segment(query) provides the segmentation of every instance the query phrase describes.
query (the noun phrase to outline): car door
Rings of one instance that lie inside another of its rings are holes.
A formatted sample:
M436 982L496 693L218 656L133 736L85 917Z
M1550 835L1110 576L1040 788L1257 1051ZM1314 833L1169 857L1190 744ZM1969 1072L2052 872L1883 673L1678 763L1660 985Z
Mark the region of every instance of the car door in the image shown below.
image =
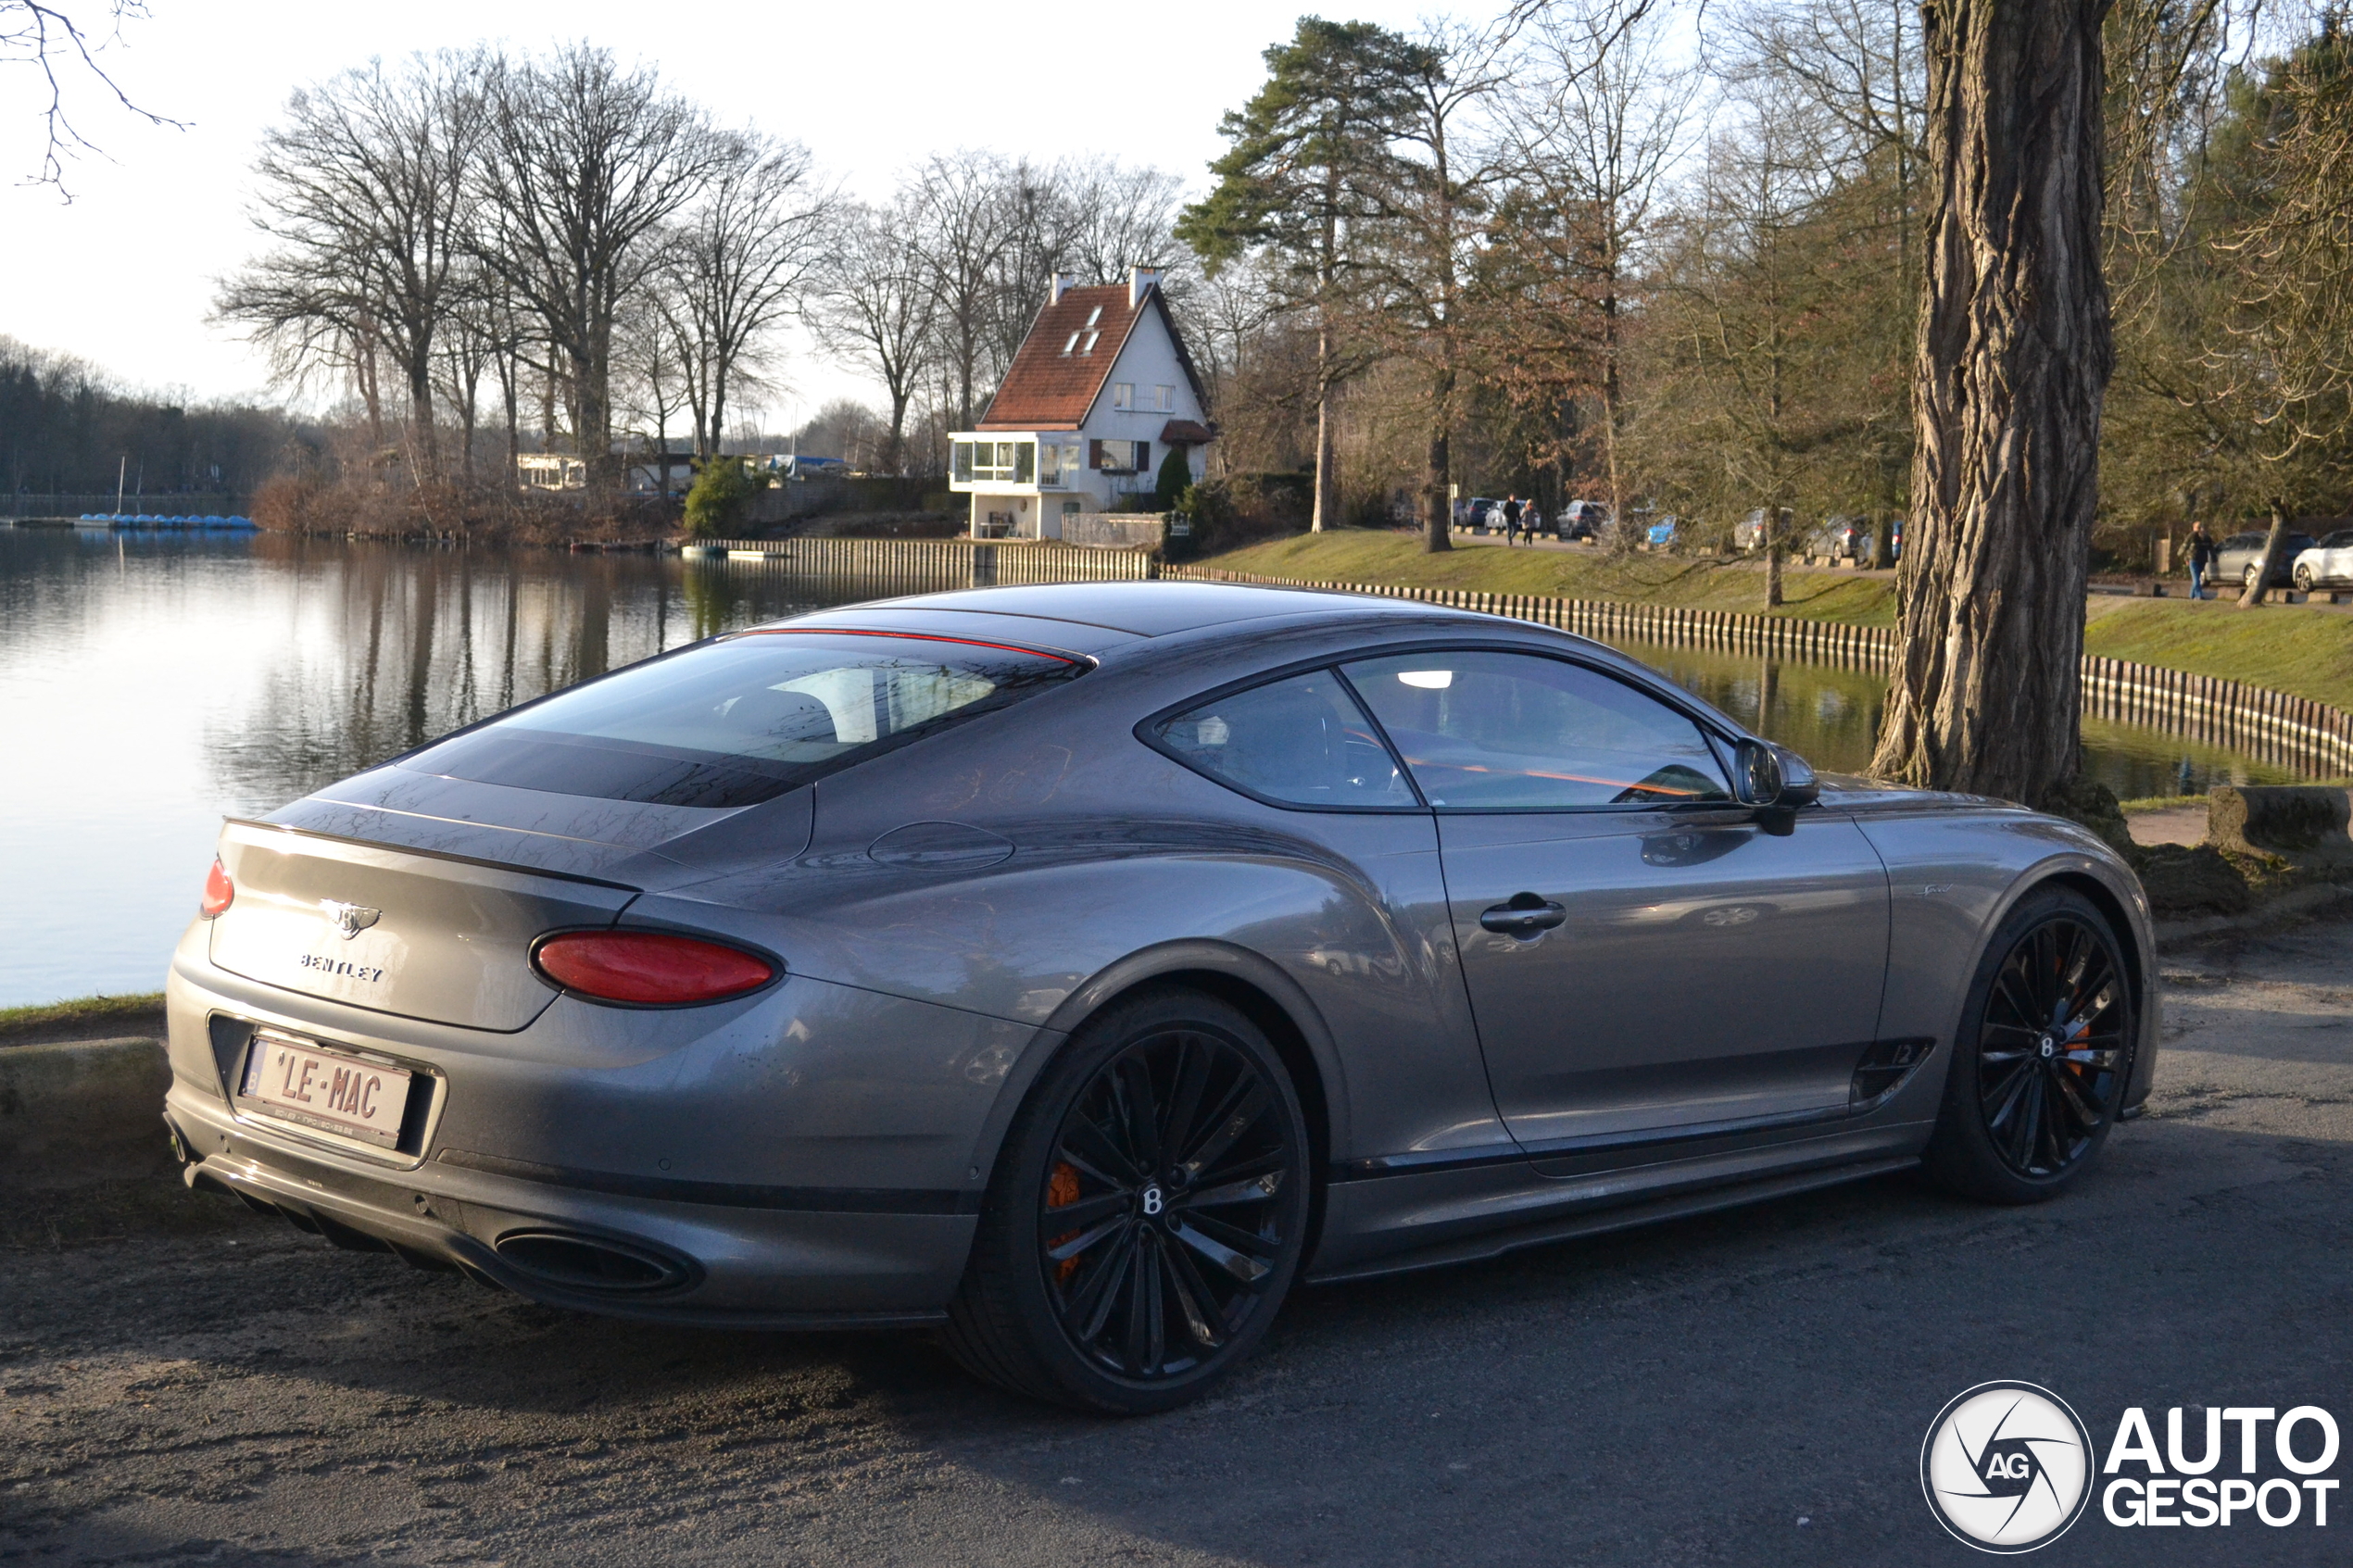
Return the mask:
M1612 672L1536 653L1462 648L1389 656L1347 665L1345 672L1393 743L1439 821L1441 858L1462 968L1498 1108L1520 1142L1541 1152L1705 1126L1761 1125L1844 1110L1854 1070L1875 1031L1885 970L1890 897L1883 865L1852 820L1825 809L1764 814L1733 802L1721 755L1691 716Z

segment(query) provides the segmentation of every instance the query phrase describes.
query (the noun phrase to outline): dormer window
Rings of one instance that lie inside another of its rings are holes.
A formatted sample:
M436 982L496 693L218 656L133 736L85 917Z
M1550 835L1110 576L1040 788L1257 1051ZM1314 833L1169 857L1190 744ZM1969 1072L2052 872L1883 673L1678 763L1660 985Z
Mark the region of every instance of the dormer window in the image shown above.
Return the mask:
M1134 387L1132 383L1112 383L1112 405L1114 409L1121 410L1132 409L1134 406Z

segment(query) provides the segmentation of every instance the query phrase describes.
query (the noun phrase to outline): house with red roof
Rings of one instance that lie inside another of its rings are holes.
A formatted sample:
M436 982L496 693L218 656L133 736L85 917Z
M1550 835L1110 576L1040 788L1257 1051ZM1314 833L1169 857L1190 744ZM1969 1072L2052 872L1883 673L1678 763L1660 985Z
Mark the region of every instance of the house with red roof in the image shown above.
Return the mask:
M1157 269L1132 268L1126 283L1079 287L1069 273L1052 278L1047 301L975 429L950 435L950 490L970 495L972 537L1059 539L1084 514L1117 509L1126 498L1155 492L1159 469L1172 449L1182 453L1195 479L1204 472L1204 450L1213 437L1202 386L1161 291Z

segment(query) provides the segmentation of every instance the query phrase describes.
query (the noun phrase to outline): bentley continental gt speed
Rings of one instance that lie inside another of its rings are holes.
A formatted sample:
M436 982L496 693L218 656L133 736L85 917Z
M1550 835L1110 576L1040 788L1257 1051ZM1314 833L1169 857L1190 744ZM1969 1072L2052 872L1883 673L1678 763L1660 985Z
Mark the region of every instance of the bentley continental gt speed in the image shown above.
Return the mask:
M323 1236L576 1309L685 1324L767 1328L937 1324L966 1368L1013 1391L1098 1411L1147 1412L1196 1398L1248 1354L1291 1286L1432 1265L1918 1166L1948 1189L2011 1204L2063 1192L2148 1094L2158 1035L2148 912L2135 876L2090 832L2002 802L1830 779L1611 648L1533 624L1385 599L1231 585L1144 583L959 591L826 611L712 638L525 704L253 821L233 821L170 974L170 1126L189 1179Z

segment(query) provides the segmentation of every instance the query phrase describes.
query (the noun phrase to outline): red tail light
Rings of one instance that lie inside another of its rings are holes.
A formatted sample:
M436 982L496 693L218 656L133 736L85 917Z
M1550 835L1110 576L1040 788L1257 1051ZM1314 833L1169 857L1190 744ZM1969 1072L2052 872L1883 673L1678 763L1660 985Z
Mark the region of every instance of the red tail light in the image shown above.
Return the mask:
M221 862L216 859L208 876L200 902L200 914L207 919L217 917L230 908L234 897L234 887Z
M645 1006L682 1005L716 1001L755 991L772 982L780 972L774 962L743 950L710 941L661 933L636 931L572 932L543 940L533 958L542 974L564 988L594 999Z

